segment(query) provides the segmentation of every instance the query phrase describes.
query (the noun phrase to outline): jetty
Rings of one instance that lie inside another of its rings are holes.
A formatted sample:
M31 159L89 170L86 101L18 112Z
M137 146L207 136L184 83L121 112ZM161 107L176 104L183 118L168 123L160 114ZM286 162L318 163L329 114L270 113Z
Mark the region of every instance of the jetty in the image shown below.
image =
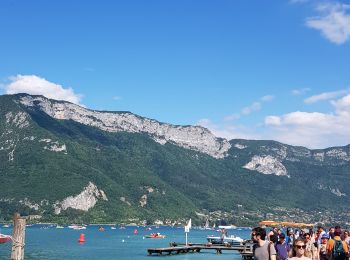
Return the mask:
M241 255L243 259L252 259L253 255L253 244L249 242L244 242L239 245L221 244L216 244L214 245L210 243L205 244L197 243L189 243L187 244L171 242L169 247L159 248L151 248L147 249L148 255L154 255L154 254L159 256L164 255L178 254L191 253L198 253L204 250L214 250L217 254L221 254L222 252L227 250L234 251L238 251Z

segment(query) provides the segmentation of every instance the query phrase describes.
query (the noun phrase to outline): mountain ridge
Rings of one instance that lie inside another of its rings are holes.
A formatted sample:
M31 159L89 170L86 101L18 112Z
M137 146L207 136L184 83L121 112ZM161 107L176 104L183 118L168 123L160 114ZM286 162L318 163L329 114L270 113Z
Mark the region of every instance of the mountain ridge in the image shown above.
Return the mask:
M20 94L0 96L0 158L4 163L0 168L0 180L5 186L0 192L0 209L3 215L9 218L15 209L31 215L40 215L42 219L61 221L78 221L101 222L111 221L126 222L137 221L173 223L180 222L189 217L200 219L203 214L219 221L225 219L236 224L250 224L270 214L275 218L288 219L293 213L302 210L304 219L312 221L320 220L327 221L336 218L331 210L325 219L314 212L340 208L346 211L348 207L350 190L345 184L349 182L350 156L349 146L310 150L304 147L296 147L273 141L233 139L229 140L214 137L209 131L197 132L190 128L181 128L181 132L190 129L195 136L185 140L189 135L183 134L182 139L176 138L179 132L170 130L170 123L164 130L163 142L157 142L149 131L135 131L135 124L127 124L122 120L124 130L108 131L96 127L95 117L90 118L95 124L86 124L70 110L65 110L59 105L57 110L54 104L67 104L63 101L49 100L43 97ZM82 107L84 121L89 114ZM201 142L207 138L211 141L201 147ZM276 197L282 190L285 197ZM132 127L130 131L125 130L126 125ZM148 129L136 124L141 129Z
M205 128L198 126L176 126L137 116L132 113L118 113L102 112L94 110L85 109L72 103L66 102L54 102L42 96L33 96L25 95L20 98L21 104L32 107L37 106L53 118L64 120L70 119L80 123L100 128L102 130L112 132L122 131L135 132L144 132L150 134L154 140L163 144L169 140L183 146L201 151L217 158L222 158L230 147L229 142L225 139L215 137L210 131ZM186 136L186 131L190 133Z

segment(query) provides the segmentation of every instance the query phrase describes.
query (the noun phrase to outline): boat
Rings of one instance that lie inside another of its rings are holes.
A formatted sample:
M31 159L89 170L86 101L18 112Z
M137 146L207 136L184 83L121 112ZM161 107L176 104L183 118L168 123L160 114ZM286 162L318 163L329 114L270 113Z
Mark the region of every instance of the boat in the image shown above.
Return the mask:
M244 240L241 238L237 236L233 235L229 235L226 233L228 232L223 229L219 231L222 233L220 236L211 235L207 236L207 240L209 243L216 244L225 244L236 245L240 245Z
M204 228L204 229L209 230L211 229L209 225L209 220L207 217L206 222Z
M303 223L287 222L281 222L270 220L264 220L259 222L259 225L265 227L291 227L308 228L313 228L314 226L314 224Z
M234 225L219 225L218 228L221 229L235 229L238 228Z
M161 233L151 233L150 235L146 235L145 238L164 238L167 236L163 235L159 234Z
M101 232L104 232L105 230L105 228L101 226L101 228L100 226L98 230Z
M59 229L64 229L64 226L58 225L56 225L56 228Z
M11 240L13 238L9 235L0 234L0 244L6 243L7 242Z
M76 230L79 230L86 229L86 226L82 225L72 225L68 226L68 228Z

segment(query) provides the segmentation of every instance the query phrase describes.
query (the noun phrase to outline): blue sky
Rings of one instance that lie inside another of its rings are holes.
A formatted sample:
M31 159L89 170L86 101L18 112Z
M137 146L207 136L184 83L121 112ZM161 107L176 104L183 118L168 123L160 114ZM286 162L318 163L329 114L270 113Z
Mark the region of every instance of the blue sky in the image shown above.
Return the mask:
M202 125L210 129L215 135L227 138L270 139L289 144L317 148L350 144L350 51L350 1L276 0L221 0L217 1L197 0L161 0L89 1L1 0L0 5L0 94L24 92L44 95L51 98L67 100L96 110L127 111L163 122L180 125Z

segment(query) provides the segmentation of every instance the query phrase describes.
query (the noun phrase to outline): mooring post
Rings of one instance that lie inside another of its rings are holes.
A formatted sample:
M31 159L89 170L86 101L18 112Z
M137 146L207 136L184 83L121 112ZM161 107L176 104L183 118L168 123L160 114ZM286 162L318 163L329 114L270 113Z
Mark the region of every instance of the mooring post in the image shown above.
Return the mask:
M11 260L23 260L24 258L25 233L26 219L22 217L21 217L19 213L15 213L13 219L13 228L12 245Z

